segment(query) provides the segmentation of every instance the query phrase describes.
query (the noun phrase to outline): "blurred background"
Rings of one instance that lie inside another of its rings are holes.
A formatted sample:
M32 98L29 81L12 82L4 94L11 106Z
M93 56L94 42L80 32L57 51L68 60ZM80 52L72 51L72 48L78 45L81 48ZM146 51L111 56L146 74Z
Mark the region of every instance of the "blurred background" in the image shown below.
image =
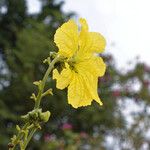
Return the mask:
M77 21L81 17L86 18L90 26L90 30L102 33L106 39L107 45L105 52L102 56L107 64L107 70L105 76L99 79L99 87L98 91L105 106L101 107L93 101L92 106L76 109L67 104L66 90L55 90L55 81L51 81L46 85L54 88L54 96L46 97L42 102L43 111L50 110L52 115L48 123L44 124L42 129L35 134L27 149L30 150L150 150L150 58L150 46L149 42L150 28L149 30L150 23L149 19L150 17L149 0L65 0L0 0L0 150L6 150L10 138L16 132L15 125L21 123L20 116L25 114L33 108L34 103L29 98L32 92L36 90L32 82L41 79L47 66L41 63L48 55L50 51L58 51L53 41L53 37L57 28L68 19L73 18Z

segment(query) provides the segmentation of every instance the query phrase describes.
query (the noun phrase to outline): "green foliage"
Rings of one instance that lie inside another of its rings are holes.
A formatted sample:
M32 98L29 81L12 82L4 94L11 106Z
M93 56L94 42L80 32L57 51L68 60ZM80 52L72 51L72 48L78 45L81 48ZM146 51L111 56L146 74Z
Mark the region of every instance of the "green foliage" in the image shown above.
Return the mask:
M0 8L5 8L7 12L5 13L0 14L1 17L0 22L0 46L2 49L0 50L4 51L6 47L10 47L8 46L14 47L16 42L17 36L16 34L18 33L20 29L24 27L24 21L26 18L26 4L24 0L18 0L20 1L12 0L3 0L3 2L1 4Z

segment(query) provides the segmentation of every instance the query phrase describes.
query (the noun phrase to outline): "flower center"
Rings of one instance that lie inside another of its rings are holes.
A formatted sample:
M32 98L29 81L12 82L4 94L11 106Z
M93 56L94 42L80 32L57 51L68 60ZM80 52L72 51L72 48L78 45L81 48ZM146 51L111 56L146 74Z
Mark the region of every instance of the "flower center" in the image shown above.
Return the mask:
M74 57L73 57L69 59L68 63L70 67L70 69L76 72L77 74L77 69L75 67L76 61Z

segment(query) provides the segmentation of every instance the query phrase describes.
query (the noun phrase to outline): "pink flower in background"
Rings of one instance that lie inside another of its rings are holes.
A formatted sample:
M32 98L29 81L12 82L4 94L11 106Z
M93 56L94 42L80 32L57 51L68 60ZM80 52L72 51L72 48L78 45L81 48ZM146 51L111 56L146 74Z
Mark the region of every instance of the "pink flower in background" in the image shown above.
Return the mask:
M143 83L145 87L148 87L150 85L150 81L146 80L143 82Z
M57 135L53 134L46 133L44 136L44 141L47 142L53 141L56 140L56 136Z
M80 137L83 138L88 138L88 134L85 132L80 132Z
M44 141L47 142L51 140L51 134L47 133L44 135Z
M112 92L112 95L115 97L119 97L121 94L122 93L118 90L116 90Z
M73 128L71 124L69 123L64 123L61 128L64 130L71 130Z
M150 66L146 65L144 65L144 71L146 72L150 72Z

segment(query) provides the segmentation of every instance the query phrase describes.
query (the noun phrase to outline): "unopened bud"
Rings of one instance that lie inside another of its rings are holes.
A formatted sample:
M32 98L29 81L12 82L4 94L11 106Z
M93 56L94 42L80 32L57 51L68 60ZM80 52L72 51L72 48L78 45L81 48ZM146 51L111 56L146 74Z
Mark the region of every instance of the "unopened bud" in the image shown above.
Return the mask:
M21 130L19 126L20 125L16 125L16 128L19 132Z
M53 89L48 89L47 91L42 94L42 98L43 97L50 94L51 95L53 95L52 90Z
M33 92L32 95L31 94L30 98L36 101L37 98Z
M33 84L39 86L41 84L41 80L37 81L34 81Z
M48 121L50 116L50 112L48 111L41 113L40 116L41 121L46 122Z

